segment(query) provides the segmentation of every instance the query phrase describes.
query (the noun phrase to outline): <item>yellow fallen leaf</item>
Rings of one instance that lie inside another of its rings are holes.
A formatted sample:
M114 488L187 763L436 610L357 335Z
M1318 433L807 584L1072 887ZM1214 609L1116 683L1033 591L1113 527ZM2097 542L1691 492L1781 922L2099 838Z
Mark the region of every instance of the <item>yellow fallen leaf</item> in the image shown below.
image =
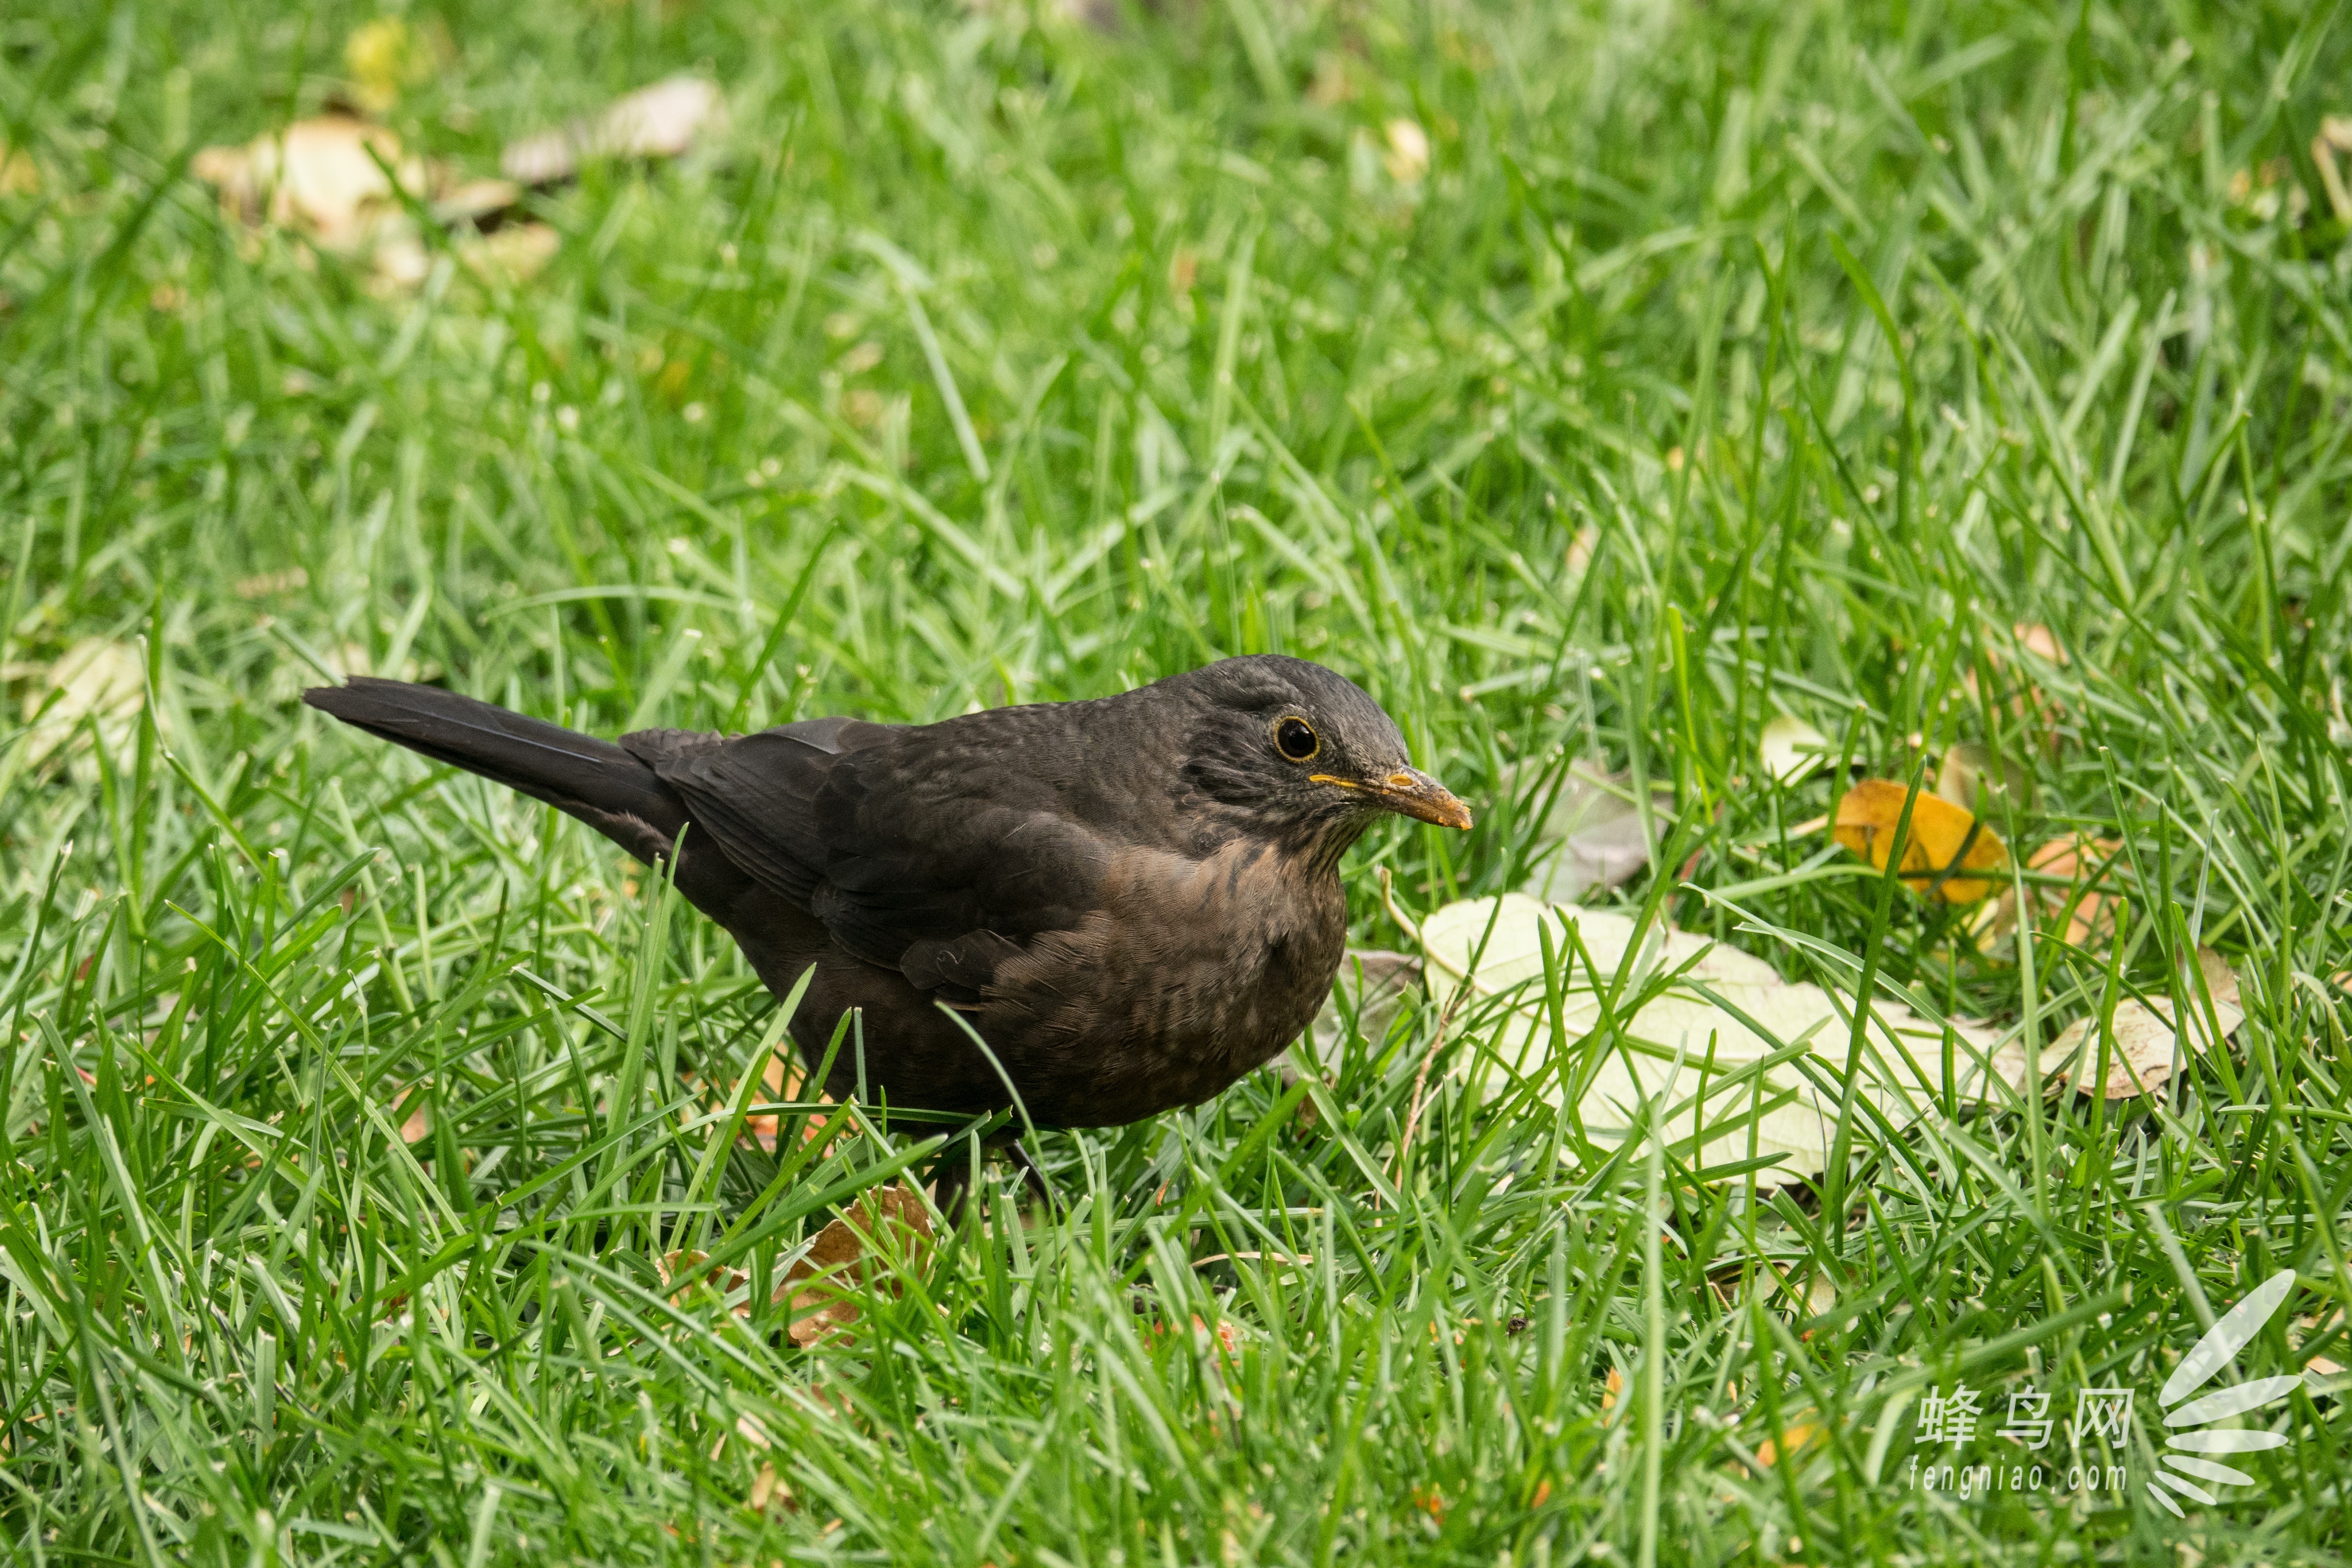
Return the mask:
M359 26L346 39L343 60L357 104L372 113L380 113L396 102L403 89L427 79L449 52L446 34L430 30L421 35L399 16L383 16Z
M2006 848L1995 831L1966 809L1923 791L1914 802L1900 870L1904 884L1923 896L1931 892L1954 904L1975 903L1995 891L1995 884L1982 876L1962 876L1961 872L1993 873L2006 864ZM1832 830L1837 841L1882 869L1886 868L1909 791L1903 784L1888 780L1864 780L1840 799Z
M1784 1456L1792 1458L1800 1454L1821 1436L1821 1428L1811 1424L1798 1423L1786 1426L1782 1431L1783 1443L1769 1437L1759 1444L1756 1452L1759 1459L1767 1466L1778 1464Z

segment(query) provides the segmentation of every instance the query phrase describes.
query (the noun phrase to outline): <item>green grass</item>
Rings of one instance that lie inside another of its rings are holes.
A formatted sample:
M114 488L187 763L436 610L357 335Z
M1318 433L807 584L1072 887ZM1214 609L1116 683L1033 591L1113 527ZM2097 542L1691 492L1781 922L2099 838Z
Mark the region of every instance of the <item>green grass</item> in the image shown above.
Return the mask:
M0 1552L13 1563L1762 1563L2342 1562L2347 1455L2341 1404L2298 1393L2236 1500L2173 1521L2140 1491L2164 1438L2155 1391L2213 1313L2282 1267L2305 1289L2242 1361L2250 1375L2344 1354L2346 1226L2352 1163L2342 975L2352 960L2347 679L2352 250L2311 148L2324 115L2352 110L2352 37L2332 5L1170 4L1099 31L1003 5L433 5L458 52L388 117L412 144L487 172L505 139L699 62L730 96L722 145L532 198L564 240L537 279L492 289L450 262L412 297L224 219L183 161L317 108L364 7L30 3L0 16L0 121L40 182L0 197ZM1571 757L1671 786L1661 867L1618 894L1811 977L1852 973L2016 1028L2035 1048L2204 942L2241 966L2250 1023L2158 1100L1935 1114L1897 1141L1863 1126L1820 1203L1690 1176L1650 1142L1598 1161L1545 1101L1451 1077L1489 1021L1457 1019L1410 1152L1397 1151L1435 1008L1339 1048L1312 1117L1266 1072L1196 1111L1044 1143L1070 1212L1024 1229L1005 1202L865 1308L856 1342L794 1349L779 1311L667 1297L654 1259L722 1238L761 1289L843 1199L913 1145L901 1127L786 1171L708 1110L754 1057L772 1005L725 941L577 824L323 722L294 700L324 669L409 673L592 729L755 726L836 710L901 721L1103 691L1257 649L1318 658L1366 683L1482 821L1469 839L1387 827L1348 863L1359 942L1396 946L1373 869L1418 909L1525 879L1539 767ZM1756 736L1776 711L1805 716L1885 777L1963 740L2022 757L2037 786L2012 844L2084 831L2124 841L2116 940L1978 957L1962 922L1788 828L1829 809L1832 784L1759 785ZM2131 1467L2120 1499L1930 1498L1906 1484L1916 1395L1960 1378L1984 1389L2137 1387L2129 1443L2052 1452ZM139 650L151 700L46 758L18 718L64 650L94 637ZM1401 184L1387 125L1427 127L1426 177ZM794 1504L750 1505L763 1464Z

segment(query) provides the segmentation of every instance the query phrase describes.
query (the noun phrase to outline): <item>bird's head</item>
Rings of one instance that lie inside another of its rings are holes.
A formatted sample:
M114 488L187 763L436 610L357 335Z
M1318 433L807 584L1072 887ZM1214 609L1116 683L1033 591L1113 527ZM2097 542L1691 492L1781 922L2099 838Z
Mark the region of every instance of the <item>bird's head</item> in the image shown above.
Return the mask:
M1412 766L1399 727L1371 698L1351 681L1315 663L1276 655L1225 659L1168 682L1188 688L1194 700L1183 773L1186 790L1234 808L1252 827L1280 838L1308 843L1335 858L1381 815L1396 814L1465 830L1474 822L1468 807L1433 778Z

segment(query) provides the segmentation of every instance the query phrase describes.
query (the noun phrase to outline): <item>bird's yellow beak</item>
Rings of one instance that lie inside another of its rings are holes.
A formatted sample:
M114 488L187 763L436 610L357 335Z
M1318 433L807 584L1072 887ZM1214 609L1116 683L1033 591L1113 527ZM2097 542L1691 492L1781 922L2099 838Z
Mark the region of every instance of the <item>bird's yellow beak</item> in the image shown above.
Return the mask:
M1433 778L1415 769L1403 768L1372 780L1352 780L1327 774L1310 774L1310 780L1367 794L1386 809L1442 826L1468 830L1475 822L1469 807Z

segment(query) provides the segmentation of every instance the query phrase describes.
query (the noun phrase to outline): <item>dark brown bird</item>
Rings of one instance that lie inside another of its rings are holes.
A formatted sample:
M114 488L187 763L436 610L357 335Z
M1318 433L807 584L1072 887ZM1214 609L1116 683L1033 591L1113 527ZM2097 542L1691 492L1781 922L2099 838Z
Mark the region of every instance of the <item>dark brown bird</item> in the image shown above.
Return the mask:
M994 710L916 727L817 718L740 737L655 730L604 742L434 688L370 679L305 692L305 701L373 734L506 784L575 816L647 863L676 855L675 886L730 932L779 997L815 967L790 1031L814 1070L845 1009L861 1008L867 1092L887 1091L889 1105L977 1114L1012 1108L1007 1079L1037 1126L1113 1126L1207 1100L1297 1037L1327 996L1345 946L1340 856L1384 812L1467 829L1471 812L1435 780L1412 767L1399 728L1360 688L1313 662L1265 655L1226 660L1115 697ZM845 1050L825 1086L838 1099L856 1087Z

